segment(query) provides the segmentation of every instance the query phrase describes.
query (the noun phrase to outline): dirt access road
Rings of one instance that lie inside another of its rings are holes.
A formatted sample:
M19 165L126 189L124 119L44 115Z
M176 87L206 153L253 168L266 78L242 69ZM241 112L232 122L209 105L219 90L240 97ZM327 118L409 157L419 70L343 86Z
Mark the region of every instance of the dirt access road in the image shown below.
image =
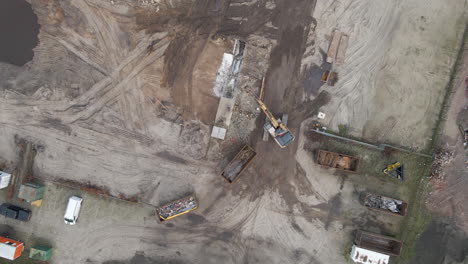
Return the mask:
M465 95L466 84L465 79L468 74L468 50L467 48L468 42L465 38L465 50L461 55L459 69L454 77L453 86L453 91L446 117L445 126L442 132L441 140L439 148L450 151L454 153L453 161L445 167L441 179L435 179L439 182L433 184L433 189L428 198L427 204L430 209L439 214L451 220L457 227L463 229L468 235L468 209L465 201L468 197L465 191L467 187L468 183L466 163L467 161L467 152L463 145L463 141L458 126L458 121L462 115L467 115L466 107L468 102Z

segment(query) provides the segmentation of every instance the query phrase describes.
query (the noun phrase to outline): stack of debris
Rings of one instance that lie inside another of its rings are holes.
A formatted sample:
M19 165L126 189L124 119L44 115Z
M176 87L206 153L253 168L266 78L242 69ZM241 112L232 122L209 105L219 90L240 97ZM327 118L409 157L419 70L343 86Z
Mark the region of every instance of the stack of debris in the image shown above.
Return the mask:
M175 201L163 206L158 209L159 216L164 218L166 219L179 214L190 211L196 208L197 206L197 202L195 197L191 196Z
M337 164L338 168L349 168L351 163L351 161L349 157L342 157L342 158L338 160Z
M431 167L431 172L430 176L434 179L444 180L445 178L445 174L443 171L443 167L444 167L451 163L454 158L454 153L450 151L439 151L435 153L435 157Z
M364 205L371 208L375 208L379 209L388 210L394 213L400 214L402 211L402 206L403 202L399 200L394 199L378 195L370 194L369 193L364 201Z
M447 187L446 176L444 170L443 172L443 167L444 167L451 163L454 158L454 153L449 151L440 151L435 153L435 157L431 167L431 171L430 175L431 179L431 184L433 189L443 189Z

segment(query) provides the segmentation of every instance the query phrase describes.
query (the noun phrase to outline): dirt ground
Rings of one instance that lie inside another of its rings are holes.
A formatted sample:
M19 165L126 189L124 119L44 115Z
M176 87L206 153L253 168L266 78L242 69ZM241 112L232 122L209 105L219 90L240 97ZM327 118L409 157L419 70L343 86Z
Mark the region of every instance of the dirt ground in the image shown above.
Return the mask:
M344 64L336 68L339 80L334 87L322 86L319 90L327 90L332 96L331 102L320 110L327 115L324 122L330 128L338 131L338 125L348 125L354 136L372 141L387 142L424 151L430 144L432 136L432 129L435 125L444 93L457 52L466 22L466 10L467 4L465 0L445 2L438 1L412 0L395 2L387 1L351 0L347 1L318 1L314 14L317 25L315 34L309 36L316 41L307 41L316 46L315 51L309 47L301 65L305 72L314 71L323 63L322 53L327 51L333 29L341 31L349 35L349 43Z
M1 230L33 242L35 238L45 239L54 245L53 263L344 263L350 247L354 230L362 228L390 235L399 233L403 220L368 211L357 202L359 192L377 189L389 179L373 178L371 173L348 176L318 167L308 149L311 143L306 134L308 121L320 110L327 114L326 125L334 129L340 124L350 125L352 134L373 141L386 141L420 149L426 148L435 122L460 35L460 21L464 21L466 1L458 0L447 3L417 0L391 1L376 1L240 0L141 0L135 1L113 0L29 0L41 26L33 60L21 68L0 62L0 165L10 171L17 167L18 149L14 139L20 137L43 147L36 155L33 168L34 176L49 183L42 208L34 208L31 223L21 223L1 218ZM233 38L243 39L247 43L238 86L256 92L262 76L266 76L265 101L275 115L289 113L289 127L297 138L292 145L281 150L271 138L266 143L261 140L264 117L250 96L239 92L226 141L220 141L210 138L219 98L211 90L224 52L230 52ZM339 69L339 81L335 87L319 87L309 94L303 77L322 64L321 51L327 48L331 31L335 26L351 35L345 64ZM195 193L201 202L199 210L164 223L156 221L153 214L155 207L189 193ZM254 147L258 154L252 164L235 184L227 185L219 175L224 166L246 142ZM50 181L71 181L100 187L117 197L132 197L138 200L138 205L101 197L54 185ZM61 222L66 197L76 193L84 196L83 212L77 225L71 228ZM389 183L385 192L412 199L408 189ZM370 165L373 157L363 155Z

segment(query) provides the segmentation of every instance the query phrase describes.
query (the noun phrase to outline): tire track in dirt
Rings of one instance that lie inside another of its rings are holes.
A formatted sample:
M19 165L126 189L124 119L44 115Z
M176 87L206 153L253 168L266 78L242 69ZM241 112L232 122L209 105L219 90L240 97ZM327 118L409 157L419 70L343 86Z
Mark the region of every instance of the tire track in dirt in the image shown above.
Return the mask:
M348 123L353 124L353 127L362 127L367 119L366 115L371 113L371 109L366 109L374 95L374 88L362 89L362 87L372 87L378 69L382 67L384 51L388 48L391 42L392 35L398 23L399 15L399 6L394 3L384 1L378 4L370 4L366 0L343 2L336 1L327 5L319 4L316 14L317 20L322 22L322 25L318 25L321 35L326 30L331 30L326 26L333 25L340 25L340 21L350 21L352 22L340 26L340 30L350 33L352 41L349 46L346 56L346 64L340 67L340 81L336 86L329 89L330 93L340 99L333 102L326 110L331 116L331 125L335 127L339 124ZM375 13L377 9L385 16L379 16L377 17L368 15ZM353 111L340 111L348 107ZM353 18L362 18L359 22Z

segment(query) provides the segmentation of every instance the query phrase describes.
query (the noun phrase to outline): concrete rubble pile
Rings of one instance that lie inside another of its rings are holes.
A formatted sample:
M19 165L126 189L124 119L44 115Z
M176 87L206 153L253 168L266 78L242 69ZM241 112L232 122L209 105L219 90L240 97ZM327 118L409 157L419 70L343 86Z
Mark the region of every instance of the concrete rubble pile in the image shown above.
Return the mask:
M190 197L184 198L173 202L159 208L159 215L165 218L182 213L189 210L193 209L197 206L197 202L195 198L196 197L191 196Z
M364 202L365 206L367 206L373 208L378 208L391 211L392 212L396 213L400 213L401 209L402 201L376 195L368 195L365 200Z
M435 153L435 157L431 167L431 177L434 178L443 180L445 178L445 174L443 171L443 167L444 167L451 163L454 158L454 153L450 151L440 151Z

